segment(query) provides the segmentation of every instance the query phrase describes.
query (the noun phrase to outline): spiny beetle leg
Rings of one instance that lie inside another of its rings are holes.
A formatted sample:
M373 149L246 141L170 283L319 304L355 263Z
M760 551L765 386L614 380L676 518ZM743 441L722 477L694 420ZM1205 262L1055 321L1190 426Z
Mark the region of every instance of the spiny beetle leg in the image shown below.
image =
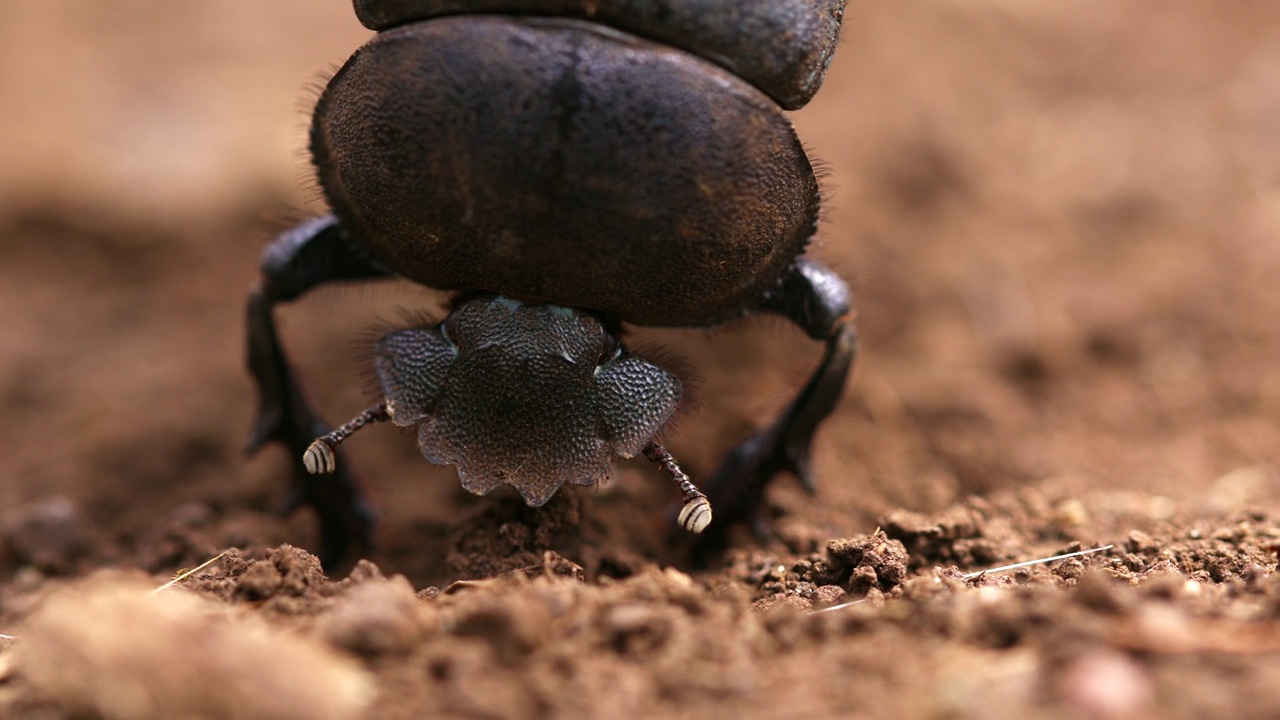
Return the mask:
M315 287L329 282L367 280L389 277L391 273L360 256L346 242L333 215L306 222L282 234L264 251L261 264L264 279L249 295L247 306L248 366L259 391L259 408L245 453L252 454L269 442L278 442L285 446L291 462L291 485L282 509L285 514L306 506L314 509L320 522L320 558L327 568L347 559L350 555L370 546L377 515L350 473L341 462L334 473L317 477L306 470L303 454L315 438L326 435L330 429L311 411L297 383L279 339L273 315L274 304L294 300Z
M820 364L797 395L774 423L746 439L728 453L717 471L706 485L707 494L723 521L714 528L722 541L724 529L732 522L747 522L762 540L768 531L761 514L766 486L777 473L788 471L796 475L807 490L813 492L816 487L812 469L811 447L815 431L839 402L855 359L857 337L849 291L843 280L821 264L801 258L757 309L782 315L796 323L811 337L825 342L825 351Z

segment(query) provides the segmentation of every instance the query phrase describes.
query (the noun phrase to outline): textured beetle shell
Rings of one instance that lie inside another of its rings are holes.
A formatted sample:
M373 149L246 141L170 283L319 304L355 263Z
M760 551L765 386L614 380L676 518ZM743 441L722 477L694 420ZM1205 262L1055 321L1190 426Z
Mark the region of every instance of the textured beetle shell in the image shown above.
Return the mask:
M465 16L416 23L380 34L356 53L333 79L315 112L311 148L327 198L354 241L405 277L434 288L483 290L527 301L587 309L637 325L706 326L736 318L761 299L803 250L816 229L819 189L810 163L784 114L766 95L719 67L676 50L582 21Z
M682 391L677 378L642 359L624 354L602 358L618 347L598 320L585 314L554 306L530 306L499 297L482 297L462 304L446 322L448 336L436 328L415 328L386 334L375 347L375 369L395 424L404 427L417 426L419 446L424 456L436 463L457 465L463 487L482 495L505 483L516 488L529 505L540 506L565 482L589 485L606 478L612 456L633 457L673 413Z
M761 89L786 109L797 109L807 103L819 89L838 40L845 0L607 0L599 3L582 0L355 0L355 12L366 27L381 31L395 26L445 15L487 13L523 14L590 19L700 56L718 64Z

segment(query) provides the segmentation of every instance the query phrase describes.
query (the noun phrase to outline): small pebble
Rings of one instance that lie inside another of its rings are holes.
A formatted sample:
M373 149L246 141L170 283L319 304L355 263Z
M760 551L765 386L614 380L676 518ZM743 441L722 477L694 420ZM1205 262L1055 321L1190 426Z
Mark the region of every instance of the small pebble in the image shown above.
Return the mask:
M22 507L7 520L3 534L11 551L20 564L32 566L46 574L66 574L72 571L77 561L88 553L88 540L83 529L83 519L69 499L57 496Z
M1062 677L1062 690L1065 700L1079 709L1085 716L1116 717L1137 717L1155 701L1154 683L1146 668L1130 657L1117 652L1104 650L1092 652L1080 658L1067 668Z
M101 582L57 593L29 620L14 651L16 670L37 691L73 715L128 720L166 720L172 718L254 718L258 720L341 720L359 716L374 694L371 679L357 664L315 641L240 617L232 622L224 607L181 592L151 595L152 587Z

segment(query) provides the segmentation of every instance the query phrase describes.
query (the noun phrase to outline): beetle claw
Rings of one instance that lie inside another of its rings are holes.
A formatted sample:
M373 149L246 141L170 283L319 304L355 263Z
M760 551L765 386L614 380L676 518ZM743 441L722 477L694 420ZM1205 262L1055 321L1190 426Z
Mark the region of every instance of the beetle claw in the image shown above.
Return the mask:
M243 453L247 456L251 456L255 454L267 443L277 439L281 434L279 429L283 421L283 415L278 409L273 412L263 407L258 412L257 418L243 449Z
M811 450L806 446L802 451L796 451L788 449L786 458L787 464L792 473L798 478L803 489L810 495L815 495L817 491L816 479L812 467Z

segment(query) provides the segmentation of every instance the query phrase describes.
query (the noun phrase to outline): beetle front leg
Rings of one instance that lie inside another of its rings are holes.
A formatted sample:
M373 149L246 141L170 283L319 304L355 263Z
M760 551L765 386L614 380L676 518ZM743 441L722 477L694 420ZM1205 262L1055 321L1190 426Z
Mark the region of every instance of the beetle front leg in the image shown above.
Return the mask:
M249 295L247 306L248 365L259 391L259 408L245 453L252 454L269 442L281 442L289 452L292 476L291 487L283 508L286 514L306 505L315 509L320 525L320 557L326 568L346 557L351 551L370 545L376 514L353 477L340 462L332 474L319 476L309 473L304 463L304 453L315 438L326 435L330 430L310 409L296 381L278 336L272 310L275 303L292 301L317 286L329 282L385 278L391 274L355 252L345 240L333 215L309 221L282 234L265 249L261 262L263 280Z
M772 477L783 471L793 472L810 493L816 489L811 460L811 445L818 426L834 409L840 399L855 358L857 336L849 291L843 280L821 264L801 258L757 309L783 315L797 324L812 338L825 341L825 351L820 364L797 395L772 425L743 441L727 455L706 487L712 505L724 522L720 524L720 537L729 521L748 521L758 536L766 534L760 512L766 488Z

